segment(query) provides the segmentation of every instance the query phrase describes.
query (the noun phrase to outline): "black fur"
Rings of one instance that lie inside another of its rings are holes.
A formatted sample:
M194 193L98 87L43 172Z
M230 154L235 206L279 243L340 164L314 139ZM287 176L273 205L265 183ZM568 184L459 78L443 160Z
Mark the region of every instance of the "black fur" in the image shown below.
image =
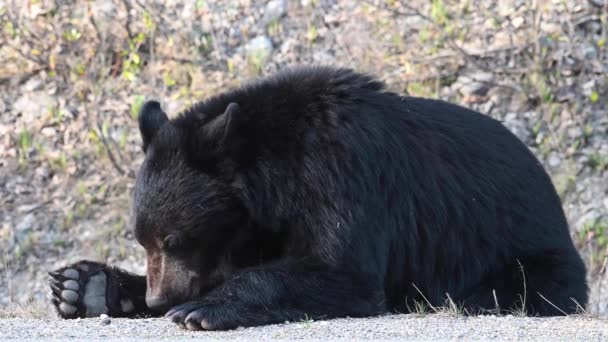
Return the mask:
M170 309L167 315L193 329L222 329L302 319L373 315L388 311L407 312L416 301L441 307L448 296L472 314L497 309L504 313L522 307L533 316L572 313L587 302L585 267L573 245L559 199L547 174L526 146L496 120L470 110L440 101L401 96L385 91L382 84L371 77L343 69L308 67L292 69L209 99L161 126L153 115L149 126L144 115L142 133L148 154L138 176L135 199L136 235L145 247L170 234L179 236L179 251L164 251L201 273L200 299Z
M147 147L153 138L156 132L168 121L168 117L162 110L159 103L156 101L146 101L140 111L138 119L139 123L139 128L141 133L143 144L143 148L146 152Z

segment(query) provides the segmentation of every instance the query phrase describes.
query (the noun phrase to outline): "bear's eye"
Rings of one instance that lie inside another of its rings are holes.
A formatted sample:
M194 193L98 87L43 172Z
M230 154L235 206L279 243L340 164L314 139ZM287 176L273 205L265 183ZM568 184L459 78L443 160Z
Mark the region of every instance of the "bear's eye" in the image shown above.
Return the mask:
M176 235L170 234L163 239L163 249L166 250L170 251L171 250L175 250L179 245L179 239Z

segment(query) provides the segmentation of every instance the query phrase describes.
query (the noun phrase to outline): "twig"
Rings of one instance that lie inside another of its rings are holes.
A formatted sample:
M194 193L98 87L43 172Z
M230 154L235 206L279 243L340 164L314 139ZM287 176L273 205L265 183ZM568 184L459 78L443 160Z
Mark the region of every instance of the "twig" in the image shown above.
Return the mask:
M606 271L606 267L608 262L608 257L605 257L604 260L602 267L599 272L600 279L598 283L598 293L597 297L602 299L602 292L603 282L605 278ZM597 303L598 309L597 307L597 312L601 312L600 304L600 300L599 299Z
M132 40L134 36L131 30L130 26L131 20L132 22L131 11L132 7L128 0L122 0L122 2L125 8L127 16L126 18L125 27L129 40Z
M459 314L459 309L455 302L454 302L449 294L449 293L446 292L446 296L450 305L451 308L453 312L453 314Z
M556 309L566 316L568 316L568 314L564 311L551 302L546 298L539 292L536 293L544 300Z
M573 298L572 297L570 298L577 306L577 311L582 314L586 314L587 312L584 307L580 305L580 303Z
M181 63L195 64L199 63L196 60L188 58L177 57L173 56L169 56L162 54L156 54L156 58L159 60L164 61L173 61Z
M44 71L49 69L46 67L40 67L29 71L25 71L20 73L21 74L14 74L1 78L0 79L0 84L2 84L6 82L8 82L15 77L19 77L19 82L18 80L17 84L21 84L25 82L34 75L39 72Z
M412 285L418 292L423 298L427 303L432 310L436 312L438 312L437 308L434 307L431 303L424 295L418 287L413 283L412 284Z
M106 149L109 158L111 162L118 172L124 175L126 174L125 172L116 160L112 151L103 132L102 126L101 126L99 122L97 122L97 126L99 135L103 144Z
M525 315L526 311L526 306L527 288L526 279L523 265L522 264L518 258L517 261L517 262L519 265L520 270L522 274L524 290L523 297L520 294L520 296L522 303L522 311Z
M406 16L410 17L414 17L416 16L422 19L431 23L434 23L434 20L428 16L422 13L416 8L410 5L405 2L400 2L400 6L405 8L409 12L406 12L385 6L378 5L369 0L364 0L364 2L371 6L384 10L391 12L396 15Z
M7 253L4 249L3 254L4 264L6 272L7 282L7 287L8 293L9 299L8 297L9 304L11 304L13 299L12 294L12 285L11 278L10 269L8 266Z
M24 53L19 49L10 44L6 44L6 46L14 51L18 54L25 59L37 64L37 65L41 66L45 65L45 62L40 59L34 57L26 54Z
M111 163L114 167L121 175L125 175L126 173L116 160L112 151L103 132L103 129L97 116L96 123L97 129L100 139L106 150ZM87 104L84 104L85 110L90 123L90 112ZM98 107L97 102L98 104L97 96L95 96L94 105L97 109Z

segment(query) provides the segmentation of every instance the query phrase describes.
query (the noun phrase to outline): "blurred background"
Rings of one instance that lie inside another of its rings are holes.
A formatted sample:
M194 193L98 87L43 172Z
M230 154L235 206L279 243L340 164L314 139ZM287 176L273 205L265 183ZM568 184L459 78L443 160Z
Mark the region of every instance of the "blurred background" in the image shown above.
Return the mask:
M83 258L104 261L143 274L145 269L144 250L136 244L129 226L130 196L138 166L143 158L135 119L144 99L159 99L171 117L193 103L256 76L269 74L288 65L316 63L347 67L377 75L394 92L443 99L475 109L503 121L543 162L559 192L571 226L571 233L587 264L592 294L589 313L608 315L608 283L605 279L608 243L608 0L409 0L318 0L226 1L194 0L175 1L135 0L0 0L0 306L47 300L46 271Z

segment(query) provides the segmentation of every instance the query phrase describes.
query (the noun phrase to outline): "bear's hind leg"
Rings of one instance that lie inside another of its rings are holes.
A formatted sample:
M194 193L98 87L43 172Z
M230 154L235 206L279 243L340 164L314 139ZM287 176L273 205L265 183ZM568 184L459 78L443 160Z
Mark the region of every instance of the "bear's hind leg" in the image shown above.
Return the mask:
M521 263L526 279L526 289L527 295L526 310L528 315L549 316L554 316L577 313L586 306L588 298L588 291L585 266L576 251L572 250L556 250L546 251L540 255L523 259Z
M548 250L536 256L515 259L511 264L501 270L489 275L475 288L467 292L467 296L461 296L457 302L463 305L466 312L470 314L497 313L507 314L512 313L524 313L531 316L555 316L576 313L586 305L588 296L585 275L585 267L575 250Z

